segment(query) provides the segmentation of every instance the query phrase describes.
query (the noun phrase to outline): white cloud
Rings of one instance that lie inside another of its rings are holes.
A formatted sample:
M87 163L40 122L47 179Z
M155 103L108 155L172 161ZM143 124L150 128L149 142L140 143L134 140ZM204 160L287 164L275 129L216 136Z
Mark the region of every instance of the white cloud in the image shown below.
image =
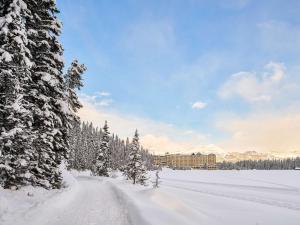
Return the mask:
M80 100L87 103L97 106L104 107L110 106L113 102L113 99L109 98L105 98L111 95L107 92L98 92L92 95L90 95L83 93L79 94Z
M175 153L194 153L199 152L207 154L209 153L213 153L220 154L224 153L224 150L217 146L213 144L201 144L189 141L183 141L173 140L166 136L161 136L150 134L149 134L142 136L141 143L153 152L161 154L166 152Z
M287 112L278 114L272 113L259 113L255 112L245 118L241 118L236 116L232 118L223 118L217 123L217 127L228 134L230 136L223 143L219 143L223 148L232 151L247 151L252 150L264 152L275 152L289 153L295 151L300 151L300 140L299 136L300 130L300 113L294 112Z
M105 120L107 119L111 132L118 134L121 138L132 137L135 129L139 130L141 137L141 143L152 152L158 153L171 152L215 152L221 150L216 146L209 144L207 136L200 133L194 130L187 130L178 128L171 124L159 122L144 118L118 113L120 112L111 111L101 108L97 108L97 105L82 100L84 107L78 111L82 121L91 121L95 126L102 127Z
M218 93L220 97L226 99L238 96L250 102L265 101L270 101L278 91L278 89L282 87L281 82L285 76L285 66L281 63L271 62L265 65L266 71L258 74L254 72L239 72L234 74L230 76L229 80L222 86Z
M285 70L286 70L284 65L280 63L271 62L269 63L265 66L265 68L270 70L274 72L270 75L270 79L274 82L278 82L282 80L284 78L285 74Z
M300 117L299 110L292 107L289 112L278 114L264 112L251 114L247 117L241 118L235 115L230 117L221 115L216 123L216 127L221 131L225 132L227 137L224 141L211 142L208 135L205 135L195 130L177 128L173 125L144 118L130 115L122 114L118 112L105 109L92 104L88 102L82 101L84 106L79 112L82 121L88 121L93 122L94 126L102 127L105 120L109 122L110 131L119 135L121 138L132 137L135 129L139 130L141 137L141 143L152 152L159 154L167 152L177 153L175 152L186 153L198 152L207 153L215 153L219 155L224 155L228 152L240 152L252 150L264 152L278 152L283 154L287 154L296 151L300 151L300 141L299 137L300 129Z
M83 93L81 93L80 92L79 97L82 101L91 103L95 103L96 99L100 96L96 95L90 95Z
M300 140L298 136L300 129L300 118L299 86L297 82L299 70L287 70L283 63L270 62L264 66L264 71L258 73L252 72L240 72L232 75L219 91L219 96L225 99L239 97L251 103L252 109L248 114L243 116L239 115L225 115L220 113L216 122L216 127L226 135L226 140L217 143L223 148L228 151L257 151L272 152L277 151L286 154L296 151L300 151ZM264 104L257 104L259 102Z
M98 93L100 94L98 95L106 97L111 95L111 93L104 91Z
M193 109L202 109L206 107L207 105L207 103L200 101L198 101L192 104L192 106Z
M103 106L107 106L112 105L110 104L114 101L111 99L103 99L105 100L100 100L100 101L96 103L96 105Z

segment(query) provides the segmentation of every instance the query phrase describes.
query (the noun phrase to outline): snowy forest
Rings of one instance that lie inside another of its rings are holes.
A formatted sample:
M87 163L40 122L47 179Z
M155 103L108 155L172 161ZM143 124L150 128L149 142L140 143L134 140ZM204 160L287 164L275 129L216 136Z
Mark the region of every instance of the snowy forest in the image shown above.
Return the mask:
M124 170L130 159L129 158L131 143L129 139L123 140L114 134L110 135L109 132L107 123L101 128L94 127L92 123L82 122L82 124L76 123L69 133L71 133L69 142L70 144L70 152L69 167L73 169L80 170L93 170L94 165L98 150L102 144L102 140L105 134L109 135L108 136L108 148L107 148L111 163L110 168L113 170L117 170L124 171ZM144 163L145 167L149 170L153 169L153 162L152 155L148 151L141 146L139 152L140 150L141 157Z
M278 159L268 160L249 160L239 161L235 163L231 162L227 162L225 161L221 163L218 163L218 169L223 170L231 170L235 169L242 170L254 170L252 169L261 170L293 170L297 168L300 168L300 157L295 157L297 158Z
M87 68L76 60L73 61L66 71L63 58L64 49L59 39L61 33L62 25L57 16L58 11L55 0L0 0L0 127L0 185L5 188L15 189L27 185L39 186L49 189L57 189L62 187L62 179L60 166L63 162L70 168L82 170L90 169L94 175L109 176L110 171L118 169L122 170L128 179L132 179L134 183L144 183L145 164L151 165L151 157L146 150L140 148L137 130L132 142L120 140L117 135L110 135L106 121L103 130L95 128L91 123L81 123L76 111L82 107L76 92L83 86L82 77Z

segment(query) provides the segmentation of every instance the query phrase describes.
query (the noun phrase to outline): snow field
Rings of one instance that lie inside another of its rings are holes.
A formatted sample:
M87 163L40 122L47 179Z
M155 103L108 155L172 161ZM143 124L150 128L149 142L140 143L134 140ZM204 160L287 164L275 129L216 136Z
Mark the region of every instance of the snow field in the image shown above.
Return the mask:
M198 224L206 224L217 225L221 224L246 225L250 224L259 225L272 225L299 224L300 218L300 175L299 171L209 171L198 170L184 171L165 169L160 173L161 181L160 188L156 189L149 188L144 188L137 186L133 188L128 184L118 184L117 186L133 199L142 216L148 224L171 225L178 225L185 224L189 225ZM154 172L152 175L152 180L154 180Z
M26 187L18 191L0 190L0 225L7 225L113 225L201 225L225 225L298 225L300 220L300 171L202 171L198 170L184 171L176 171L165 169L160 173L161 183L159 188L153 189L150 181L154 180L155 172L150 173L151 178L148 186L133 185L119 174L115 174L116 178L91 177L89 172L79 173L75 171L63 173L64 179L68 187L59 191L55 190L49 191L39 188Z

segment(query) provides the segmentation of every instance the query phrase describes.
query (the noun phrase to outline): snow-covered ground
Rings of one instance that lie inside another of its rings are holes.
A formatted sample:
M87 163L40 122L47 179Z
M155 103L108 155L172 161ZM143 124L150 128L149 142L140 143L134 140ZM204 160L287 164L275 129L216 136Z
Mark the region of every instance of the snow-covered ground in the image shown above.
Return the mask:
M0 189L0 225L127 225L131 224L140 225L202 225L225 225L287 225L298 225L300 220L300 171L176 171L165 169L161 173L161 184L159 189L153 189L151 185L144 187L138 185L134 186L121 177L111 178L92 177L87 173L73 173L74 177L69 174L64 174L68 187L58 191L48 191L38 188L24 188L18 191L11 191Z

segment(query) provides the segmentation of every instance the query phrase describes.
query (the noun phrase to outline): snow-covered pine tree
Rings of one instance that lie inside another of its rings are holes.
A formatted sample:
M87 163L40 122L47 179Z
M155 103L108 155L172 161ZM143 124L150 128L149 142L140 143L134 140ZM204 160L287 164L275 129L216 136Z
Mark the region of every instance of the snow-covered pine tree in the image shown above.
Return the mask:
M87 169L88 153L89 149L88 142L88 138L89 134L88 129L88 123L83 122L81 126L81 129L80 136L77 137L80 141L76 149L75 156L75 166L74 168L79 170L83 170Z
M37 137L33 143L34 148L38 151L39 155L38 160L38 167L32 171L38 178L38 184L46 188L60 188L62 180L59 170L59 165L66 155L68 148L68 142L67 131L70 126L68 118L69 110L65 100L65 93L63 73L63 69L64 65L62 57L63 53L63 49L59 41L59 36L61 32L61 24L55 15L59 12L56 6L55 0L24 0L32 15L26 18L26 24L28 39L28 47L32 55L32 60L34 64L32 68L32 81L31 90L32 102L34 106L32 110L34 118L33 129L37 133Z
M10 0L4 1L2 0L0 10L0 184L6 188L17 188L22 185L29 184L34 184L36 178L29 172L34 166L35 153L32 147L32 143L34 136L32 132L33 117L31 111L32 105L29 100L30 96L28 94L30 89L31 79L31 54L27 47L28 42L27 37L27 32L24 18L30 16L30 12L27 8L23 0Z
M93 170L93 165L96 161L96 151L100 146L100 141L99 132L94 128L92 123L88 123L82 122L84 123L72 127L70 134L70 152L71 152L69 160L70 162L70 168L81 170L88 170L86 169Z
M141 148L141 153L142 159L144 163L144 165L147 169L148 170L153 170L154 168L153 156L149 153L147 149L144 149L142 146Z
M107 176L110 174L108 174L110 167L111 161L110 163L111 158L111 154L109 148L109 134L108 128L107 121L105 121L105 124L102 131L103 131L101 139L101 143L97 153L95 166L94 173L95 175L102 176Z
M130 146L130 142L128 137L127 137L125 142L123 141L124 146L123 146L122 150L123 150L121 154L122 156L122 165L120 165L119 169L125 173L123 174L127 177L125 174L126 174L126 167L129 162L129 158Z
M124 143L118 136L118 135L113 134L110 141L110 146L109 144L111 151L111 167L113 170L117 170L118 169L123 165L123 155L124 151L123 147Z
M76 141L77 140L73 140L70 132L72 132L72 127L75 126L77 127L80 126L80 119L78 115L76 114L77 112L82 106L77 95L76 91L80 89L83 85L82 80L82 75L86 70L86 68L84 64L79 64L77 60L73 60L73 61L65 76L65 81L66 101L69 109L68 122L71 126L69 130L68 129L69 145L69 152L65 151L66 155L64 157L72 161L72 159L69 159L69 154L71 154L73 158L74 154L74 148L71 148L71 141L74 145L74 141Z
M74 123L71 130L69 132L69 149L70 153L69 157L68 166L70 168L75 168L77 169L79 168L76 168L77 156L77 151L79 150L81 142L81 130L80 123L74 121Z
M129 161L125 169L124 174L127 178L133 181L133 184L139 183L140 184L145 185L145 181L147 180L146 175L146 171L144 166L143 163L140 151L139 136L138 131L136 130L131 144L130 147L129 157Z
M121 154L120 151L120 141L117 135L113 134L112 135L110 139L109 146L109 147L111 155L110 160L111 161L110 168L114 170L117 170L121 162L120 159Z
M87 67L83 64L79 64L77 60L73 60L65 76L65 83L67 98L68 105L72 114L73 118L71 118L71 122L76 121L80 122L79 121L79 117L75 114L82 106L78 98L76 91L83 87L82 78L82 74L86 71Z
M84 153L86 161L86 166L85 164L86 169L92 170L94 165L96 161L98 149L100 149L100 137L97 141L96 134L96 130L91 122L88 127L86 138L87 142L86 145L86 152Z

